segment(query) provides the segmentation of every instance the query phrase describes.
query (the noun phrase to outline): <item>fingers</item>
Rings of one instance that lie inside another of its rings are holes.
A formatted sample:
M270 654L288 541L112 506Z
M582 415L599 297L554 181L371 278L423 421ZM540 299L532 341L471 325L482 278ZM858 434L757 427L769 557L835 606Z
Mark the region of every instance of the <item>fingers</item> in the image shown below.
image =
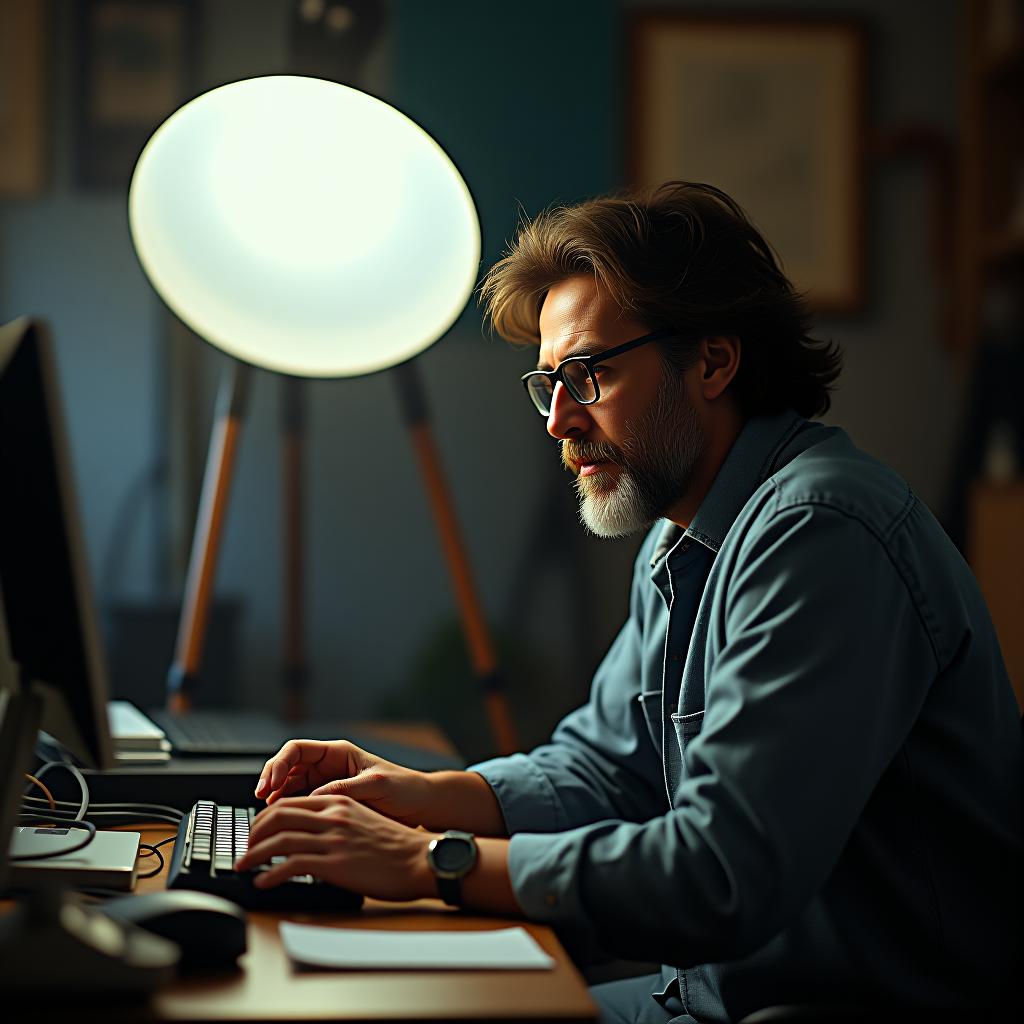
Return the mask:
M254 886L267 889L295 876L311 875L334 884L384 898L411 899L420 891L413 864L420 862L430 836L393 821L358 802L344 796L284 798L254 818L247 853L234 864L240 872L260 867L251 878Z
M388 778L387 769L376 764L370 767L362 769L346 778L332 780L312 790L310 795L318 796L325 795L347 795L360 802L382 797L389 789L393 790L397 783L394 778Z
M253 879L253 885L259 888L269 888L280 884L295 876L308 874L318 877L322 877L325 866L325 857L307 853L291 855L283 862L273 866L266 871L257 873Z
M314 765L322 761L328 751L328 745L325 741L309 740L289 740L275 756L266 762L255 789L255 797L260 798L279 789L287 779L292 769L299 765Z
M307 788L308 782L305 768L299 767L292 770L282 787L275 791L269 793L265 800L268 806L294 794L300 793Z
M354 799L361 799L371 794L364 792L368 788L367 784L370 780L363 776L354 776L348 779L333 780L311 791L310 796L334 796L341 795L350 796Z
M351 801L342 796L300 797L286 797L276 801L274 807L263 811L254 818L250 830L250 847L270 835L285 829L300 829L313 832L325 831L338 823L338 815ZM325 816L322 812L330 810L336 811L333 818Z
M314 796L338 795L343 794L348 787L349 780L335 780L312 790L309 795Z
M282 831L272 835L256 845L250 845L248 852L235 862L235 869L241 871L249 870L268 862L274 857L308 853L329 853L340 841L338 836L306 831Z

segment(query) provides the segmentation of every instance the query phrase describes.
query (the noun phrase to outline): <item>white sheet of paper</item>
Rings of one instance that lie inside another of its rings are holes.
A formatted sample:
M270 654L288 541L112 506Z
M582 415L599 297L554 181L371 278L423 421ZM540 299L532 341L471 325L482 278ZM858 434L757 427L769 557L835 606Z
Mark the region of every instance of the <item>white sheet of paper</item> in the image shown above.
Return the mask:
M372 929L346 929L281 922L280 933L286 950L292 960L305 965L343 969L433 969L452 970L475 969L501 970L550 969L555 964L522 926L493 930L457 931L384 931Z

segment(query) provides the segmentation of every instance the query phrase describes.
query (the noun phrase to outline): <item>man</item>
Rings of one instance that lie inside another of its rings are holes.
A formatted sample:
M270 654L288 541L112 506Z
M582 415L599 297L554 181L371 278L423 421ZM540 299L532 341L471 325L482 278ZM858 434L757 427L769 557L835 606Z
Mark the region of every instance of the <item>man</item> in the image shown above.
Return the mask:
M1020 957L1024 758L1018 713L989 618L971 573L928 511L895 473L857 450L842 432L804 419L825 412L839 368L838 352L811 339L804 305L776 264L769 247L730 198L710 186L676 182L654 190L548 211L521 229L510 253L487 274L482 295L494 327L509 340L539 342L539 365L523 381L576 479L584 524L596 534L615 536L653 526L637 557L628 619L596 674L589 702L559 724L548 745L459 772L416 774L347 744L295 740L267 763L255 793L273 805L257 819L244 869L283 853L289 858L256 880L266 886L307 871L372 896L403 899L439 894L453 902L585 930L610 954L667 965L658 975L594 989L609 1019L728 1021L768 1005L861 1003L871 1007L998 1006L1010 1000Z

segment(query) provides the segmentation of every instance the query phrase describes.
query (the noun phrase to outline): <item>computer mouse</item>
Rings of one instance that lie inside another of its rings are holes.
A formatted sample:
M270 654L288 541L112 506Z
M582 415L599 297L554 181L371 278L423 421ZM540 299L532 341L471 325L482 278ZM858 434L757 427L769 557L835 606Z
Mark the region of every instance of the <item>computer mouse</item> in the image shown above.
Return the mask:
M164 890L109 899L98 907L112 918L128 922L176 943L181 949L180 967L189 969L231 966L246 950L246 912L235 903L216 895L190 890Z

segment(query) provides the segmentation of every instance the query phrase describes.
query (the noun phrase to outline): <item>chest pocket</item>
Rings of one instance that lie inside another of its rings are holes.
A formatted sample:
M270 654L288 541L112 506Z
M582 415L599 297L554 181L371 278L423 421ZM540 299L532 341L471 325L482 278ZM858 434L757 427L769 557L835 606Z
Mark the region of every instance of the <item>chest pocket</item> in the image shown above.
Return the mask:
M682 714L672 713L671 718L675 730L677 742L681 752L685 751L687 743L697 736L701 730L705 713L704 709L700 711L688 714Z
M637 698L652 743L660 756L661 752L661 718L662 690L641 692Z

